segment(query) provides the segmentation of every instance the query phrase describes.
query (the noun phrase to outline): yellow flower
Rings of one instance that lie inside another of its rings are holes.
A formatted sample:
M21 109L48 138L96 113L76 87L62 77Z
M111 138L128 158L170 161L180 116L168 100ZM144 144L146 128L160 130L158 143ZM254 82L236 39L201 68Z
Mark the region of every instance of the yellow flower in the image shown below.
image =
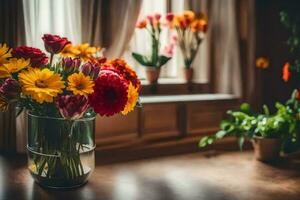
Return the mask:
M6 112L8 110L9 104L6 99L7 98L3 97L0 93L0 112Z
M68 79L68 88L66 88L74 93L74 95L87 95L93 93L94 82L93 82L89 76L85 76L82 72L78 73L75 73L69 76Z
M31 68L28 70L24 71L19 74L19 81L22 87L22 91L24 95L26 95L30 96L39 103L48 102L53 102L53 98L57 96L58 94L63 92L63 90L65 87L64 82L59 74L56 74L48 69L43 69Z
M95 48L97 47L91 47L88 43L84 43L84 44L77 45L76 47L79 52L80 52L79 55L80 58L85 61L89 61L90 57L91 57L96 53L102 49L99 47Z
M63 57L73 57L71 58L75 57L80 54L80 52L76 47L71 44L68 44L68 46L67 44L61 52L60 55Z
M5 44L0 44L0 66L2 66L5 62L6 64L8 60L6 60L12 56L11 53L12 50Z
M126 115L133 110L136 105L138 98L138 89L133 86L132 83L130 83L128 89L128 98L127 103L124 109L121 113L124 115Z
M260 57L256 59L256 65L258 68L265 69L269 67L269 62L268 58L264 57Z
M20 71L30 65L30 59L25 60L24 58L19 59L15 58L11 58L13 59L10 59L8 63L7 63L2 66L0 66L0 78L3 78L10 77L12 73L15 73Z

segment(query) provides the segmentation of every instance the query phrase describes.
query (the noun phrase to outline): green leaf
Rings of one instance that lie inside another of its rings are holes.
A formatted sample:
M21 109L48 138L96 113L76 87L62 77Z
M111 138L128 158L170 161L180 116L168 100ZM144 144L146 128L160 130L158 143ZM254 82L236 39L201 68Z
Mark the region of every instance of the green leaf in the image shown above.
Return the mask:
M157 66L160 67L167 63L171 58L172 57L167 57L163 55L161 55L160 57L159 55L158 62Z
M263 105L263 110L265 115L269 116L270 114L270 113L269 109L267 105Z
M204 147L208 145L207 141L209 137L210 136L207 136L203 137L200 141L198 145L200 147Z
M219 130L221 131L218 131L215 135L217 139L222 139L227 133L227 132L223 130Z
M247 103L242 103L240 107L240 111L241 111L245 113L250 114L251 112L251 108L249 104Z
M239 137L238 140L239 149L242 151L245 140L245 138L243 137Z
M137 61L142 65L145 66L149 66L153 67L152 63L149 62L146 56L140 55L142 54L135 53L133 52L132 54L133 58Z

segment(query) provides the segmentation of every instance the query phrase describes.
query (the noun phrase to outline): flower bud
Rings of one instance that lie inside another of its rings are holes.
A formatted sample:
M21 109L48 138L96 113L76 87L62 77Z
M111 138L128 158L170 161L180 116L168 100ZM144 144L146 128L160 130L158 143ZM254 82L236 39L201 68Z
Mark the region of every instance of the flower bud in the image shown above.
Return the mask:
M89 107L88 100L85 96L79 95L61 95L63 96L58 96L56 99L56 105L62 117L68 119L72 119L72 120L81 118Z
M82 73L86 75L86 76L90 76L94 81L98 76L100 71L100 67L99 65L95 63L88 62L86 63L83 65L82 65L81 69Z
M7 78L1 86L0 89L1 96L2 94L6 99L11 100L18 99L20 97L21 89L21 88L19 84L15 79L11 78Z
M81 63L80 58L75 58L73 59L69 57L66 57L62 59L62 63L61 63L63 68L66 73L70 73L75 71L79 68Z

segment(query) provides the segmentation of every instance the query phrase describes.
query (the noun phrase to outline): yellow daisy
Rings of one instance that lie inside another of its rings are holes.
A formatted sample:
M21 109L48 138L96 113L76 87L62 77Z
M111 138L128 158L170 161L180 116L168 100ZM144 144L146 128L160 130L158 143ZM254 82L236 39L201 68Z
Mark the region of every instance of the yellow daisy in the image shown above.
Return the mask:
M133 86L131 82L128 87L128 98L127 103L124 109L121 113L124 115L126 115L133 110L136 105L138 98L139 94L138 93L138 89Z
M73 92L75 96L76 95L87 95L93 93L94 82L93 82L89 76L85 76L82 72L78 73L75 73L69 76L68 79L68 86L67 88L68 90Z
M6 64L8 60L6 60L12 56L11 53L12 49L11 49L5 44L0 44L0 66L4 64L5 62Z
M7 63L2 66L0 66L0 78L3 78L10 77L12 73L15 73L20 71L30 65L30 59L25 60L24 58L19 59L15 58L11 58L13 59L10 59L8 63Z
M101 48L91 47L88 43L84 43L84 44L77 45L77 49L78 49L80 53L79 56L82 60L87 61L89 60L91 56L92 56L96 53L101 50Z
M48 102L50 103L53 102L53 98L57 96L58 94L63 92L63 90L65 87L64 82L59 74L56 74L48 69L43 69L31 68L30 70L24 71L19 74L19 81L22 87L22 91L24 95L26 95L30 96L39 103Z
M7 98L4 98L0 93L0 112L6 112L8 110L9 104L6 99Z
M72 58L77 56L81 53L80 52L74 45L70 44L69 44L67 45L66 45L60 54L63 57L72 57Z

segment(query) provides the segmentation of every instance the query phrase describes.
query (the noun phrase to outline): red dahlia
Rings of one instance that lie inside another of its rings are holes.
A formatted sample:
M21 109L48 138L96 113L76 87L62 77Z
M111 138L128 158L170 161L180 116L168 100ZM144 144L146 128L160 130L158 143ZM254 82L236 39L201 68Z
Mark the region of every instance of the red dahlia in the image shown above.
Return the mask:
M23 46L17 48L12 51L12 56L16 58L19 58L30 59L30 61L31 67L35 67L38 68L48 63L48 58L45 53L44 53L39 49L31 47Z
M111 116L124 110L126 104L128 99L127 94L128 85L127 81L123 79L120 75L110 70L101 70L99 75L97 79L95 80L94 93L89 96L89 101L90 105L94 108L94 111L102 116Z
M120 59L115 59L101 66L101 69L104 69L113 71L117 73L128 81L132 83L135 88L138 88L140 91L141 83L136 73L124 60Z

